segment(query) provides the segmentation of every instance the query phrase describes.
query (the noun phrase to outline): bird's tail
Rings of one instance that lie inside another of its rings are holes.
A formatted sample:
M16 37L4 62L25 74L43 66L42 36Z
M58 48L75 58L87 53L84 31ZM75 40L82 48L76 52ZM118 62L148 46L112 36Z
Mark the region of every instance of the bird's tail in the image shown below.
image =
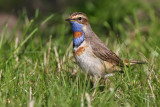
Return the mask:
M145 61L141 61L131 60L125 60L125 62L126 66L130 66L128 65L133 66L136 64L146 64L146 62Z

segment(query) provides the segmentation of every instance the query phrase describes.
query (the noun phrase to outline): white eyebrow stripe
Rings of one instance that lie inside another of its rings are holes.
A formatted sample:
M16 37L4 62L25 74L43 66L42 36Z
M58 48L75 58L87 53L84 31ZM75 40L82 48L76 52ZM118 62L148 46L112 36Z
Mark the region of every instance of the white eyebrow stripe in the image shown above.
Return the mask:
M72 18L76 18L81 17L87 19L87 17L83 15L74 15L76 16L72 16Z

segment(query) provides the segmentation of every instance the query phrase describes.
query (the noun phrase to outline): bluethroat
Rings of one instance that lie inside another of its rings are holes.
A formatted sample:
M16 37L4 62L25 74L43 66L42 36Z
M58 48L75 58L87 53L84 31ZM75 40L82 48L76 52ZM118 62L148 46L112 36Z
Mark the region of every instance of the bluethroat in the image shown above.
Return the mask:
M126 65L127 67L130 65L141 64L145 62L141 61L131 60L127 61L127 59L123 64L123 61L113 52L107 47L106 46L92 30L91 26L90 26L88 18L84 13L80 12L73 12L66 21L69 21L73 32L73 54L75 58L76 62L83 71L88 73L93 76L97 78L99 77L104 78L113 73L116 71L123 71L124 66Z

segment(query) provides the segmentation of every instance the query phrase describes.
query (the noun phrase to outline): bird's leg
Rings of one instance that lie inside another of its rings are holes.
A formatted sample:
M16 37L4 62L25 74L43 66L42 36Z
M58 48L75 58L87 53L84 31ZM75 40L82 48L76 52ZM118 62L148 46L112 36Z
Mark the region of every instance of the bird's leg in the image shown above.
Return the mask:
M106 74L104 77L105 81L105 83L109 85L110 84L110 80L111 79L107 78L115 75L114 73L108 73L110 74Z
M106 78L116 75L113 73L109 73L111 74L107 74L103 77L106 79Z
M94 82L94 87L95 89L98 83L98 77L96 76L94 76L95 81Z
M95 95L97 90L97 86L99 82L100 78L99 80L98 76L94 76L95 80L94 82L94 86L93 87L95 88L93 94L92 95L92 99Z

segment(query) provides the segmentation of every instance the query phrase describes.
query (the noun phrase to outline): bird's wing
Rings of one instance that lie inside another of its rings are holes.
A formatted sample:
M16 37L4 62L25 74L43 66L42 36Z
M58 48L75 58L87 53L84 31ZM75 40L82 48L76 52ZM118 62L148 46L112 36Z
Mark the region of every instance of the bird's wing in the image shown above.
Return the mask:
M106 47L104 43L96 36L95 35L92 39L91 37L89 41L92 48L94 54L98 57L104 61L106 61L112 63L114 65L123 67L122 66L124 65L123 62L116 54Z

